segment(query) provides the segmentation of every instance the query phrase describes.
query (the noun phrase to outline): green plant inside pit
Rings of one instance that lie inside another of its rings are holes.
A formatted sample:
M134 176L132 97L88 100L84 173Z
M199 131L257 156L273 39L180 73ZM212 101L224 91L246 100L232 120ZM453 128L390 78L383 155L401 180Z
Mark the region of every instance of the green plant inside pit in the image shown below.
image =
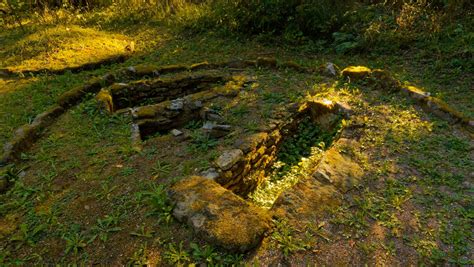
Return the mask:
M277 158L276 163L273 167L272 181L280 180L283 177L302 161L303 158L307 158L316 152L323 150L331 145L334 137L340 129L340 119L339 119L336 127L330 131L325 131L318 125L313 123L309 117L307 117L301 121L297 127L297 134L290 136L284 141L277 154Z
M294 135L288 135L283 142L277 153L275 162L270 171L268 178L253 192L248 196L254 203L262 207L270 208L280 193L294 185L298 182L300 178L311 174L312 167L319 162L323 154L323 151L330 146L334 138L341 129L343 122L341 118L337 118L335 125L330 131L326 131L310 120L312 119L308 117L302 120L298 125Z

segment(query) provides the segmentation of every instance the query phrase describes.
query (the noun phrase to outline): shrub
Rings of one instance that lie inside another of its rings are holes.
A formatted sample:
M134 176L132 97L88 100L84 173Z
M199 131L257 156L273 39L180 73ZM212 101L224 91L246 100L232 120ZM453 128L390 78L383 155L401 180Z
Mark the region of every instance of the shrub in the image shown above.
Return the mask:
M231 31L253 35L262 34L282 35L284 34L316 37L323 36L329 37L332 32L340 27L343 23L342 18L344 13L352 7L353 0L214 0L209 3L209 13L197 25L201 28L215 27Z

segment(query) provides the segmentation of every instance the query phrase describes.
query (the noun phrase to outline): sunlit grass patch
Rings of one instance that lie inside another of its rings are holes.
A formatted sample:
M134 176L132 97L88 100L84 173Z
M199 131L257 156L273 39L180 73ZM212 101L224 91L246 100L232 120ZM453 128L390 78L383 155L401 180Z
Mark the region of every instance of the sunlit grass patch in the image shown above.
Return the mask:
M57 26L38 30L14 42L6 43L5 48L1 53L1 57L4 58L1 65L13 71L36 70L44 69L53 70L60 70L69 67L77 67L88 63L100 61L115 56L121 55L126 52L125 48L129 42L129 38L124 35L108 33L91 28L83 28L73 25L66 26Z

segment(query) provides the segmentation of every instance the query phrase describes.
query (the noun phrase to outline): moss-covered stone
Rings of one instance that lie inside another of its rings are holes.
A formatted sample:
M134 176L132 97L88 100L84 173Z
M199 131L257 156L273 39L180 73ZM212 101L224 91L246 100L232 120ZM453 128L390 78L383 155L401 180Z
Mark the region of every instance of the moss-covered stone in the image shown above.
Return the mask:
M298 183L289 190L283 192L276 200L271 210L274 212L277 217L282 218L296 219L299 221L311 221L320 218L321 212L325 209L337 206L341 203L341 195L333 185L328 184L324 184L313 178L308 177L299 181Z
M216 163L217 167L224 171L228 170L243 158L243 154L242 150L238 149L233 149L226 151L219 156L216 160Z
M107 111L107 112L111 113L115 111L114 109L113 100L111 95L109 91L105 89L102 89L96 96L96 101L98 102L99 108L100 108Z
M265 132L260 132L245 137L240 139L236 140L234 144L234 147L239 149L243 151L244 153L248 153L251 151L256 149L256 147L260 145L267 140L268 136L269 135Z
M158 67L153 65L147 64L142 64L133 67L133 75L140 77L147 76L157 76L158 74Z
M76 87L66 92L59 96L57 103L61 106L66 108L76 104L80 101L85 97L87 93L94 93L98 92L101 88L109 85L113 83L116 77L112 74L108 74L101 77L97 77L90 80L84 85Z
M10 141L5 144L4 148L4 152L2 157L2 161L7 162L13 161L17 158L19 154L27 149L37 140L44 129L48 126L59 116L64 112L64 108L60 106L55 106L36 116L32 123L24 125L18 128L15 132L13 137Z
M166 106L170 105L170 101L166 101L159 104L146 106L135 108L132 112L132 116L136 119L140 119L153 118L155 117L164 110Z
M170 200L174 204L173 215L180 221L185 222L200 236L208 242L230 251L245 252L257 246L265 234L271 227L271 215L262 209L252 205L231 192L225 189L215 182L206 178L194 176L186 178L172 186L169 191Z
M214 67L211 63L210 65L207 61L203 62L197 63L191 65L189 68L191 70L195 71L197 70L210 69Z
M340 146L344 146L357 147L357 142L342 138L337 143L337 144L327 151L325 153L316 171L313 176L321 182L334 185L340 192L345 193L360 183L361 180L364 173L361 167L357 164L349 157L340 153Z
M78 86L66 92L59 96L58 101L57 101L60 106L64 107L68 107L73 105L79 101L85 95L84 88L83 86Z
M423 100L430 96L429 95L429 94L418 88L414 86L407 86L401 88L402 92L406 93L409 96L416 100Z
M158 73L163 74L169 73L180 72L188 70L188 66L184 65L170 65L166 66L163 66L157 69Z
M363 66L350 66L343 69L343 71L341 73L342 76L351 79L351 81L356 81L364 79L370 76L371 73L371 69Z

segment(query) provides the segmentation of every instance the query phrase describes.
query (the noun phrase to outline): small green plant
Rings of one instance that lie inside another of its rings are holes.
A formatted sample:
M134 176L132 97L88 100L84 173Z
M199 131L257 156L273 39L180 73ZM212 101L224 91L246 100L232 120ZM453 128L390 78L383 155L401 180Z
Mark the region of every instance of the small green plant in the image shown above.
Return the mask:
M15 242L19 242L17 246L17 248L24 244L31 246L34 246L38 240L39 235L47 228L47 226L43 224L38 225L34 227L30 228L28 224L24 223L23 223L19 225L19 230L10 240Z
M274 180L278 180L290 171L292 167L296 165L300 162L302 157L306 157L310 156L313 147L317 146L320 150L329 147L340 125L338 124L333 131L325 132L319 127L312 122L310 118L306 118L300 122L295 134L288 137L282 145L277 155L277 159L280 164L277 164L274 170L275 175L271 178Z
M151 191L144 192L142 195L146 200L152 208L152 212L148 215L156 215L159 217L159 221L168 224L172 219L172 212L173 208L169 202L164 185L157 185L153 184Z
M130 233L130 235L138 237L151 238L153 236L154 232L155 231L150 230L146 230L145 226L143 224L139 229L138 231L134 231Z
M162 176L166 176L171 172L172 168L171 164L168 163L163 161L157 160L153 168L153 174L159 177L160 175Z
M92 230L94 234L89 243L96 239L98 237L101 241L105 242L108 240L108 236L110 233L114 233L119 231L123 229L122 228L117 226L120 217L111 215L106 215L105 218L97 220L97 224L92 228Z
M283 103L287 101L287 97L284 94L275 92L266 92L264 93L263 93L262 97L265 102L271 104L276 104Z
M108 182L103 182L101 185L101 187L102 191L97 193L96 192L96 197L100 200L105 200L103 199L110 200L112 192L118 187L116 186L110 186Z
M201 247L195 243L191 243L190 246L192 250L192 257L195 262L212 266L221 261L221 257L220 256L211 246L205 245Z
M134 251L130 258L128 260L126 264L126 266L146 266L148 265L147 252L148 248L147 247L147 243L146 243L142 245L135 251Z
M73 252L75 256L80 250L84 249L87 245L87 243L85 237L80 233L75 232L77 233L70 233L64 234L62 238L63 238L66 242L65 254L70 254L68 253Z
M121 175L126 176L128 176L133 174L137 171L133 168L131 167L127 167L125 168L121 171Z
M185 263L190 261L190 257L188 253L183 247L183 243L181 241L177 247L174 243L170 243L167 250L164 254L164 258L171 264L177 265L181 265Z
M19 176L23 170L24 169L17 169L15 165L11 164L1 170L0 171L0 193L2 193L2 191L5 191L19 179Z
M330 222L343 225L348 226L351 231L342 233L342 235L347 238L356 237L354 238L359 238L367 235L368 228L368 224L364 212L356 209L351 211L348 206L342 206L334 211L334 217Z
M243 104L238 106L230 110L230 112L232 115L236 117L241 118L245 115L247 115L250 111L248 105Z
M202 127L202 122L198 120L192 120L190 121L186 124L184 128L192 130L194 130L198 129Z
M189 147L191 151L204 152L208 151L208 150L217 146L218 142L219 141L206 135L201 131L197 130L191 134L191 143L190 147Z
M272 234L271 239L277 243L277 247L280 249L284 256L286 258L292 254L299 251L303 251L307 249L308 245L301 239L295 236L296 230L285 220L274 220L275 230Z

